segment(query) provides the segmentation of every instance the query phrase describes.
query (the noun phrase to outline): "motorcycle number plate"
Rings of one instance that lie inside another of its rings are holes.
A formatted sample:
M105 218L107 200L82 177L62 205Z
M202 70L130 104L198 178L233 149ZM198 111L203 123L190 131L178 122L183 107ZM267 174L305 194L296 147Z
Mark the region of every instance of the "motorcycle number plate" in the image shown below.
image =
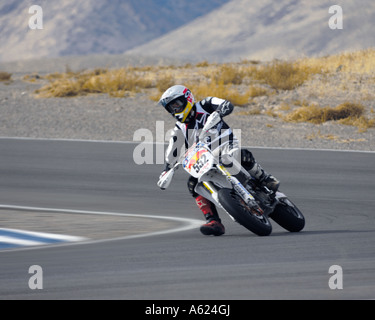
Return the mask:
M198 178L210 169L212 165L212 156L207 150L198 148L194 150L186 155L186 157L183 163L183 166L186 171L194 177Z

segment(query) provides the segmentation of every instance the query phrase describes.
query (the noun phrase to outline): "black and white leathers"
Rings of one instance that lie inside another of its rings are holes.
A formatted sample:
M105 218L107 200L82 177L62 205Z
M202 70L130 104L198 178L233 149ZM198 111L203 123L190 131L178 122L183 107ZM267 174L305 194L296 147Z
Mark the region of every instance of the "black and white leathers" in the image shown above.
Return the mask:
M206 122L208 118L213 112L218 111L222 119L233 111L234 107L229 101L215 97L209 97L196 103L193 108L189 117L185 123L177 121L173 130L171 136L165 157L166 161L166 170L170 169L177 161L181 151L184 148L188 148L195 142ZM210 135L211 141L211 149L213 150L220 147L222 153L224 149L229 153L238 148L238 142L231 129L226 122L221 119L221 120L215 127L216 134Z

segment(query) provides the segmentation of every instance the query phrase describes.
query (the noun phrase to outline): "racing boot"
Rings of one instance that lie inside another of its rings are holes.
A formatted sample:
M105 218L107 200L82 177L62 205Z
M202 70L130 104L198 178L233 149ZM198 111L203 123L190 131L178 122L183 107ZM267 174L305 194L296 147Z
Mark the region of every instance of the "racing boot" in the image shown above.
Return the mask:
M223 224L222 224L215 206L212 202L200 195L196 198L196 202L201 211L202 211L207 222L200 227L201 233L205 235L210 235L219 236L225 234L225 228Z
M279 189L280 181L278 180L273 176L264 171L264 170L255 160L253 166L248 172L255 178L264 186L265 186L270 190L274 191L275 192Z

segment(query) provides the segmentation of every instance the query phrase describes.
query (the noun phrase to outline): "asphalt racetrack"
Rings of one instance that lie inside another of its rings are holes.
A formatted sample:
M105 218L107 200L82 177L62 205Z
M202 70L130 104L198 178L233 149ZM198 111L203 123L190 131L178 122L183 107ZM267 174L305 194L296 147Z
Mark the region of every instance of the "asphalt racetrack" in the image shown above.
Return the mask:
M0 228L6 224L5 214L20 218L32 214L35 228L47 219L52 229L56 219L70 213L64 234L86 237L84 225L97 221L102 241L89 240L72 244L0 250L0 300L15 299L146 299L154 300L191 299L197 300L304 299L375 299L375 153L308 150L289 150L253 148L253 154L265 169L281 180L281 191L287 194L305 215L306 225L303 231L295 234L289 233L273 223L273 233L268 237L258 237L234 222L220 210L227 232L222 237L206 237L201 234L196 220L204 221L202 215L189 194L186 186L187 174L180 168L167 192L158 189L156 183L163 166L155 164L138 165L133 162L133 152L136 144L130 143L13 139L0 140ZM93 212L119 213L116 224L124 223L124 235L112 234L111 224L101 224L100 219ZM43 269L43 289L31 290L29 286L29 268L34 264ZM48 219L46 213L32 208L54 208ZM332 272L330 266L339 266L342 272ZM153 216L163 216L163 225ZM103 241L103 232L107 239L117 240ZM29 207L30 211L16 207Z

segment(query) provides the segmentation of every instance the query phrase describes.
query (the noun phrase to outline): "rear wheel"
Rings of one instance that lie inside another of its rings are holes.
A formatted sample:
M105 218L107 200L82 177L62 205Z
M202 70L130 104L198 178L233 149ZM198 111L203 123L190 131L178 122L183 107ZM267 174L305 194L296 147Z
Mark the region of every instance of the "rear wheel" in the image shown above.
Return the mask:
M222 188L218 193L218 198L220 203L227 212L240 224L249 230L257 235L262 236L268 236L272 231L272 226L267 217L261 213L264 212L259 208L253 208L246 204L240 196L235 193L232 189Z
M287 230L291 232L299 232L304 228L305 224L305 219L303 215L299 209L288 199L284 198L285 199L280 199L280 203L276 206L274 210L269 216L272 219L282 227Z

